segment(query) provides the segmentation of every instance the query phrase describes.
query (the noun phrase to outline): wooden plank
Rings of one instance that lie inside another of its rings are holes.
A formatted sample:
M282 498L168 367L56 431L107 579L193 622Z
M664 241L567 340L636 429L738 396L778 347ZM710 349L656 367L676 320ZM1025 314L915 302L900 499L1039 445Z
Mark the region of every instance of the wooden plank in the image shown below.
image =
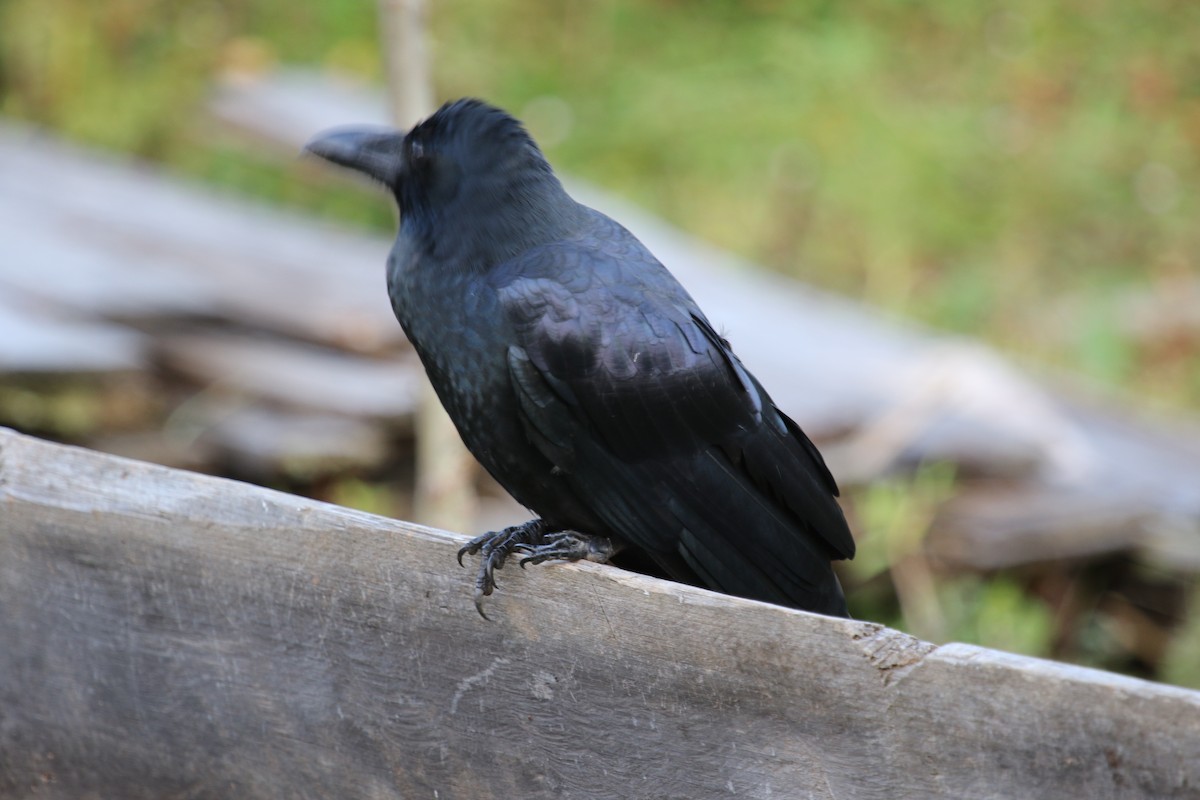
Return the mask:
M587 564L507 571L486 623L471 608L468 573L453 564L460 537L223 480L176 471L1 432L0 445L0 795L15 797L400 797L927 798L1184 798L1200 792L1200 693L958 644L936 647L871 623L820 617Z
M985 570L1001 569L1033 562L1094 557L1121 552L1141 553L1149 560L1175 571L1200 571L1200 432L1194 422L1152 418L1062 391L1057 401L1086 430L1088 446L1104 460L1084 462L1076 473L1065 478L1012 482L982 482L950 500L937 516L928 544L934 556L949 564Z
M0 377L12 373L43 376L54 376L86 374L95 377L133 372L145 367L145 342L140 334L120 326L98 322L66 318L10 296L0 296Z
M379 359L362 357L292 341L209 331L204 334L159 336L154 348L160 364L203 385L217 385L224 390L270 401L290 407L407 424L418 402L423 375L415 355L409 350L404 358Z
M211 410L209 424L198 437L197 443L225 468L224 474L233 475L269 485L281 477L294 481L312 482L317 479L352 472L379 468L388 458L390 448L387 433L381 425L354 418L330 414L288 412L280 409L249 406L218 407Z
M367 352L395 349L405 342L383 291L383 265L388 243L168 178L138 165L72 147L27 128L0 125L0 292L15 287L47 303L65 305L91 315L136 320L174 318L184 315L212 316L329 345ZM71 281L47 281L47 271L71 275Z

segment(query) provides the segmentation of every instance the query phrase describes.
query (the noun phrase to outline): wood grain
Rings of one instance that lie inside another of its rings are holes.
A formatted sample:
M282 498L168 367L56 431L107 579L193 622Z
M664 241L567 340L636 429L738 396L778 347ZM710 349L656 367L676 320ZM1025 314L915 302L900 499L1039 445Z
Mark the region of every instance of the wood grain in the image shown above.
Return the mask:
M1196 797L1200 789L1200 693L959 644L937 647L871 623L818 617L588 564L505 570L487 623L471 608L470 575L453 564L460 537L236 483L61 446L4 431L0 437L0 795L8 797L716 798L1107 798Z

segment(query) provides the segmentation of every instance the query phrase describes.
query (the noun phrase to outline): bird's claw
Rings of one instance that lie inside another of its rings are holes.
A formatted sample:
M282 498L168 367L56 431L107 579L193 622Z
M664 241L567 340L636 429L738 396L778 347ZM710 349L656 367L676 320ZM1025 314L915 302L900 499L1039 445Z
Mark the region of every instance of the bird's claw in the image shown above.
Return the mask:
M543 542L536 544L522 542L514 545L513 550L527 555L518 562L523 569L527 564L539 564L549 560L577 561L584 560L605 563L617 552L616 546L606 537L582 534L572 531L562 531L543 537Z
M518 563L523 568L529 563L538 564L551 560L575 561L586 560L603 563L609 560L618 550L611 540L605 537L552 529L549 523L539 519L498 531L488 532L471 540L459 550L457 556L460 567L464 555L480 554L481 560L475 579L474 598L476 609L484 619L488 619L483 610L484 598L491 595L497 586L493 573L503 567L509 555L516 552L526 555Z
M488 532L473 539L457 551L457 560L460 567L464 567L463 558L464 555L474 555L479 552L483 547L491 538L504 532Z
M483 599L492 594L497 585L493 573L502 568L509 555L520 546L535 542L541 543L549 525L540 519L497 531L487 532L471 540L457 552L457 561L463 566L462 556L479 554L481 558L480 565L476 575L474 591L474 600L477 610L484 619L488 619L483 610Z

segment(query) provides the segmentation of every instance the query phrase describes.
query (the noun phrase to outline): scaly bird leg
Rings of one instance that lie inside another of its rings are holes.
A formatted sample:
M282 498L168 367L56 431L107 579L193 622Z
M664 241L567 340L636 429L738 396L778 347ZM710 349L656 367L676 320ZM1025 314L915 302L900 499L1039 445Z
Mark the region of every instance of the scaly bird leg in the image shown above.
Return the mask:
M598 563L607 563L621 548L610 539L602 536L582 534L574 531L561 531L543 537L543 543L539 545L522 543L515 545L513 549L528 555L518 562L523 569L527 564L539 564L549 560L562 560L571 561L586 560Z
M473 539L457 552L458 563L463 566L462 556L480 554L481 561L475 582L474 600L477 610L484 619L488 619L483 610L483 598L492 594L496 586L494 571L501 569L511 552L519 552L529 554L518 563L523 567L528 563L538 564L548 560L565 560L572 561L584 559L603 563L618 550L606 537L586 535L556 527L540 518L522 524L483 534Z

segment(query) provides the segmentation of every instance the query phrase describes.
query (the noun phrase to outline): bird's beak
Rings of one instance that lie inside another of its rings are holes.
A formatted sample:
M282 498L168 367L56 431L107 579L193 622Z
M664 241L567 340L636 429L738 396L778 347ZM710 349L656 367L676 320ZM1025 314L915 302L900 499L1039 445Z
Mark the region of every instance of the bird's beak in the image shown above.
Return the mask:
M333 163L362 173L388 186L397 186L403 164L402 147L404 134L394 129L382 127L355 127L334 129L320 134L304 146L304 150Z

